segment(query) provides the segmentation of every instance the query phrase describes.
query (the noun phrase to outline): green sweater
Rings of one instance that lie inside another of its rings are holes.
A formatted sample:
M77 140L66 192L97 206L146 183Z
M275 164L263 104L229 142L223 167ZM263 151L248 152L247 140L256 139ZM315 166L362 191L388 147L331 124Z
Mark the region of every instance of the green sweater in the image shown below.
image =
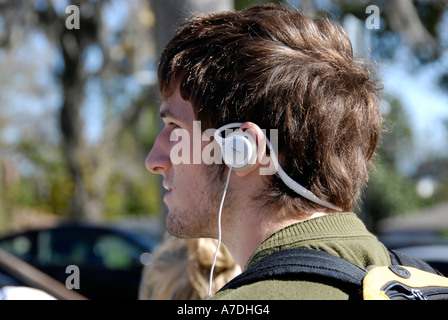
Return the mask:
M362 221L353 213L348 212L319 217L294 224L276 232L259 245L249 259L244 269L246 269L261 259L274 252L283 249L297 248L301 247L319 250L329 253L347 260L363 268L373 265L390 265L390 259L386 248L379 242L375 236L368 231ZM271 299L280 300L288 299L299 300L318 300L333 299L340 300L348 298L347 294L337 288L325 284L307 281L295 281L265 280L234 289L225 290L216 294L212 299L221 300L267 300Z

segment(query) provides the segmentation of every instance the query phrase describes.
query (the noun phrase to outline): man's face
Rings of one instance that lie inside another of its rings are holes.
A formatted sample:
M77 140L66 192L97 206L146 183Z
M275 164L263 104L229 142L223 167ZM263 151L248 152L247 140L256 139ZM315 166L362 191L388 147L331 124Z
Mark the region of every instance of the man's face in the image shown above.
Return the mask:
M145 162L146 167L149 171L163 176L163 186L167 190L163 199L169 210L166 223L167 228L170 233L179 237L203 237L216 235L219 203L222 192L222 184L216 173L216 166L212 167L203 163L197 164L191 164L194 162L175 164L179 162L172 160L171 150L176 144L187 142L169 138L181 131L188 132L190 146L189 150L193 153L193 130L195 115L191 103L182 99L178 87L171 96L162 102L160 109L160 115L165 122L165 126L158 136ZM207 143L201 141L201 151Z

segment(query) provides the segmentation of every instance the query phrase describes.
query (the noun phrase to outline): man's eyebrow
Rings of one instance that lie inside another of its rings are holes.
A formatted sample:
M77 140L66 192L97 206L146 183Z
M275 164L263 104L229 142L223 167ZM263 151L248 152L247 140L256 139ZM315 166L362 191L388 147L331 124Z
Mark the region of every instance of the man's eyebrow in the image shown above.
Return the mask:
M166 119L169 118L175 121L184 123L183 122L184 120L183 114L182 113L178 114L173 109L168 106L164 108L163 109L162 111L161 109L159 114L162 119Z
M162 119L165 118L169 117L174 118L176 118L175 114L168 108L164 108L166 109L160 111L159 115Z

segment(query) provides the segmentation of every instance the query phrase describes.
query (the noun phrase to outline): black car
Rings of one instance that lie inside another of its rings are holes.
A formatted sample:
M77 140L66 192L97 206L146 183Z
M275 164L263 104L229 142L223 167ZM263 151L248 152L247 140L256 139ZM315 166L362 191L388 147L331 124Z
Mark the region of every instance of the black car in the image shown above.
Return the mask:
M57 280L73 288L78 292L89 299L137 299L141 273L144 265L150 263L152 258L151 253L157 244L156 236L144 232L135 228L125 228L87 224L68 224L50 228L31 230L20 233L8 235L0 238L0 247L11 253ZM79 278L73 281L75 276Z

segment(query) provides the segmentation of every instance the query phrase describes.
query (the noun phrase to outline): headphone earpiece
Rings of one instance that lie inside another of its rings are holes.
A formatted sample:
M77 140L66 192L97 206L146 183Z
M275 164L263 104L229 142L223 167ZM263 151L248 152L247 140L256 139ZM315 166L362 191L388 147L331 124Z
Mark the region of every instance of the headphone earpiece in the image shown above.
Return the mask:
M222 151L223 155L223 159L225 163L235 171L243 171L248 169L254 165L256 160L257 154L257 148L255 140L250 134L240 131L238 131L231 134L227 137L223 139Z
M255 164L257 156L257 148L255 138L249 133L241 130L237 130L223 139L220 134L224 129L220 128L215 133L215 138L221 147L222 155L224 163L236 171L243 171L248 169Z

